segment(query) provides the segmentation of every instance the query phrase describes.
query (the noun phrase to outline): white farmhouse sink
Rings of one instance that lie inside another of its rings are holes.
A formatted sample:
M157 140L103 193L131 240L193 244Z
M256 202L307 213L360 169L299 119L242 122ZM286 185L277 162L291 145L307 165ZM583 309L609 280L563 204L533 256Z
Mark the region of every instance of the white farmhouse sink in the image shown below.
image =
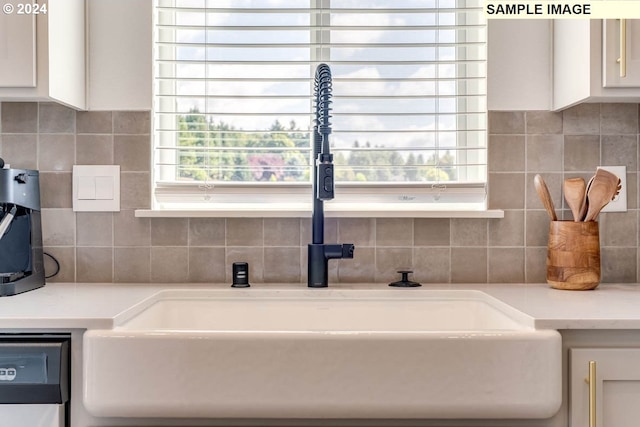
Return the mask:
M119 316L114 329L86 331L84 338L84 405L93 415L123 417L225 418L546 418L555 414L561 404L561 340L558 331L533 329L531 318L479 291L390 290L378 291L350 290L249 290L245 289L163 291Z

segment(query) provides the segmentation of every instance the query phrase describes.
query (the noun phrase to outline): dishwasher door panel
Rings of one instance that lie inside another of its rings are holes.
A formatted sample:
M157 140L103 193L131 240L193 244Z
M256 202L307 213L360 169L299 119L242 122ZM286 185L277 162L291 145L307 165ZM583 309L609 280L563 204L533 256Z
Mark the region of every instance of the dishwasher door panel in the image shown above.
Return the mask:
M5 426L53 427L61 427L65 426L65 405L61 404L0 404L0 425Z

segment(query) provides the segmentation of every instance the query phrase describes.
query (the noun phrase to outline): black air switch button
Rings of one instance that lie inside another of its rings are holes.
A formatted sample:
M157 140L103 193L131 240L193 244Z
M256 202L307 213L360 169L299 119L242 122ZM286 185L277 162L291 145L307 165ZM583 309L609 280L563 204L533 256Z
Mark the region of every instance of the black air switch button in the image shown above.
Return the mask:
M241 288L250 286L249 281L249 267L248 263L244 262L234 262L232 265L232 287L236 287Z
M332 190L333 182L331 177L325 177L324 182L324 190L328 192L329 192Z

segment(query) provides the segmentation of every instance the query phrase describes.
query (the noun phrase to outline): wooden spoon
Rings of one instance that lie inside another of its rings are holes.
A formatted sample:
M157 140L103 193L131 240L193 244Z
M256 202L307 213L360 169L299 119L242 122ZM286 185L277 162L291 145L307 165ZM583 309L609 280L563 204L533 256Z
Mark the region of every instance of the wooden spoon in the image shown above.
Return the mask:
M578 221L584 221L588 208L589 202L587 195L590 188L595 177L595 175L591 177L586 185L586 189L583 197L583 201L581 207L578 217Z
M574 222L578 222L581 221L580 212L586 192L586 184L583 178L568 178L564 180L563 190L566 201L573 214Z
M618 188L620 179L615 174L603 169L598 169L589 189L587 190L588 208L584 221L593 221L598 215L602 208L608 204L615 196L619 190Z
M552 221L557 221L557 217L551 196L547 187L542 177L537 173L534 178L534 185L537 193L548 214Z

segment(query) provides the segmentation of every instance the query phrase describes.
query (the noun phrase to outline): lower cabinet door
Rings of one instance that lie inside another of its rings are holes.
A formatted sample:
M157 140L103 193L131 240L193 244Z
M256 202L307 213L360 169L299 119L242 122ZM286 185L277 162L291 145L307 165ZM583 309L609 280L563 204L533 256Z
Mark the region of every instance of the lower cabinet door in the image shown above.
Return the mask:
M570 350L570 385L569 389L570 427L636 427L640 425L640 348L575 348Z

